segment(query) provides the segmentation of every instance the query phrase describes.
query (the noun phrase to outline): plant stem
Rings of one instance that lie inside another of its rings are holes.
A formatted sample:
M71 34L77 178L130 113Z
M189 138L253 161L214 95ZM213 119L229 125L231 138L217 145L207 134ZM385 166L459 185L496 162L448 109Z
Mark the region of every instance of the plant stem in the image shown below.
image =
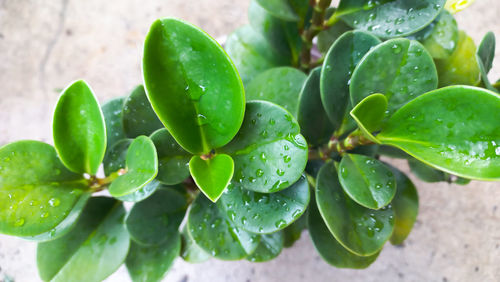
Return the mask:
M314 149L309 150L309 159L321 159L326 160L330 157L332 153L337 153L340 155L344 155L348 151L360 146L374 144L374 142L369 139L365 137L361 130L358 129L350 134L345 138L343 140L339 140L336 135L333 135L330 140L325 146Z
M104 178L98 178L95 176L91 176L90 180L89 178L89 183L91 188L94 192L98 192L103 190L112 182L117 178L122 175L126 173L128 171L125 169L121 169L117 171L112 173L108 176Z
M300 58L300 68L306 71L310 70L311 66L311 49L313 45L313 40L316 35L325 28L325 17L326 9L331 5L331 0L310 0L310 5L313 9L311 24L308 28L303 31L302 36L302 48Z

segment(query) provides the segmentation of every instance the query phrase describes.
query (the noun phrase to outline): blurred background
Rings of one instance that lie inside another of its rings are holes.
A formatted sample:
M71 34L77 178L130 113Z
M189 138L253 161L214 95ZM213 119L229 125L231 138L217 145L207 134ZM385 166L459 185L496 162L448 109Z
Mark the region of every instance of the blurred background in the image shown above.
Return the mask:
M75 79L83 78L92 86L101 104L111 98L126 95L138 84L142 82L140 66L143 40L150 25L156 18L169 16L184 19L200 27L216 38L227 34L247 22L248 0L84 0L0 0L0 145L20 139L34 139L52 143L51 122L52 112L60 91ZM293 248L284 250L278 258L268 263L258 264L245 261L227 262L213 260L197 265L190 265L178 259L165 280L178 282L199 281L232 281L236 282L283 281L500 281L500 210L500 183L474 182L466 186L422 183L413 177L420 194L420 213L413 231L403 246L386 246L377 261L367 270L342 270L333 268L319 258L306 232ZM18 239L0 235L0 281L38 281L35 256L36 244ZM470 8L456 15L460 28L464 30L478 43L487 31L492 30L500 40L500 0L477 0ZM127 272L123 267L107 281L129 281ZM496 81L500 76L500 57L498 57L490 74L490 81ZM406 169L406 163L395 164Z

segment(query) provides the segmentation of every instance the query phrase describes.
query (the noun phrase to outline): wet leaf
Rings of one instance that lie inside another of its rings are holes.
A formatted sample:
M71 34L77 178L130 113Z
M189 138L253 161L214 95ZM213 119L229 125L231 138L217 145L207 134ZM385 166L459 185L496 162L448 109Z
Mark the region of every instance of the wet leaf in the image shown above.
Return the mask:
M141 135L150 135L156 130L164 127L163 125L154 111L149 101L143 86L139 85L134 89L126 99L123 105L123 118L122 116L124 130L128 138L135 138Z
M234 164L233 159L228 155L222 154L218 154L208 159L203 159L199 156L193 156L189 163L190 172L196 184L200 189L212 202L216 202L229 184L233 176L234 170Z
M194 241L186 225L184 225L181 234L182 244L181 257L186 261L190 263L198 263L203 262L209 259L210 255L201 249Z
M438 59L446 59L451 56L457 47L459 38L459 32L457 23L454 17L450 13L445 10L443 10L438 18L423 30L411 36L412 37L420 41L433 58Z
M125 98L121 97L120 98L116 98L109 101L102 106L102 110L105 122L106 130L107 143L106 150L106 155L114 144L121 140L126 138L125 133L123 128L122 115L122 111Z
M302 216L290 225L284 229L282 230L284 237L284 247L288 248L293 246L295 242L299 240L301 236L303 230L307 229L307 224L308 210L306 210Z
M335 24L320 32L317 37L317 47L319 51L323 54L327 53L334 42L342 35L346 32L353 29L343 21L339 21L335 23ZM335 12L335 8L331 7L326 11L325 18L329 19L334 12Z
M246 258L248 260L252 262L265 262L273 259L277 257L281 252L284 246L284 237L282 231L280 231L270 234L266 234L261 236L259 244L255 251Z
M175 140L169 132L165 129L160 129L151 135L151 139L156 147L159 165L157 179L167 185L179 184L189 177L189 161L192 155L184 150Z

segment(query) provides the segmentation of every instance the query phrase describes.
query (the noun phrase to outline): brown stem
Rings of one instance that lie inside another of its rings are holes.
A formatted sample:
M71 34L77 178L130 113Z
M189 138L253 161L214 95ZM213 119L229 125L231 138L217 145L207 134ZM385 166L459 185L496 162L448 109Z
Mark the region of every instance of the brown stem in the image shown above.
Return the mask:
M317 34L325 28L325 17L326 9L331 5L331 0L310 0L310 4L313 8L313 12L310 26L302 32L302 48L300 58L300 65L301 69L306 71L310 70L311 66L311 49L313 45L312 41Z
M342 140L339 140L336 135L333 135L327 145L314 149L309 149L309 160L316 159L321 159L326 160L330 157L332 153L337 153L343 155L348 151L360 146L374 144L374 142L364 136L364 135L360 130L356 130Z

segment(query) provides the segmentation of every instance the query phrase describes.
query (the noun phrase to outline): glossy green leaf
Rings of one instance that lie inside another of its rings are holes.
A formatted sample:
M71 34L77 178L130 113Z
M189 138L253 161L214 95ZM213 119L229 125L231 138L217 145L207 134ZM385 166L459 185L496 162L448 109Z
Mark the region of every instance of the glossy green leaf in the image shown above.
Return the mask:
M388 103L388 114L389 116L402 106L423 93L430 91L436 88L438 82L436 68L430 55L421 44L416 41L400 38L386 41L369 51L356 68L351 78L350 91L351 99L354 106L366 97L374 93L382 93L387 97Z
M384 145L380 145L377 152L378 155L386 156L391 158L402 159L410 159L413 158L402 150L395 147Z
M216 204L207 199L204 195L200 194L195 200L192 205L189 212L187 225L192 238L200 248L214 257L223 260L236 260L241 259L254 252L258 245L259 241L259 235L249 233L234 226Z
M333 125L326 114L322 109L322 104L320 90L320 78L321 68L315 68L309 75L307 79L304 83L299 98L299 103L297 117L298 122L301 128L301 132L311 145L322 145L328 141L335 129Z
M151 135L151 139L156 147L159 165L157 179L163 183L169 185L179 184L189 177L189 161L192 155L184 150L175 140L169 132L165 129L160 129Z
M126 98L119 97L121 98L116 98L109 101L102 106L102 110L105 122L107 142L106 150L106 154L114 144L121 140L126 138L125 133L123 128L122 113L123 105Z
M316 190L316 199L319 210L328 228L339 243L348 250L360 256L370 256L379 252L385 243L390 237L393 231L394 225L394 213L391 204L378 210L374 210L363 207L352 200L344 192L339 181L336 169L333 162L324 165L318 174Z
M37 263L40 276L44 281L101 281L116 271L126 258L130 242L129 236L123 223L123 219L125 215L125 210L119 202L110 198L98 197L90 199L75 227L69 233L58 239L39 244L37 250Z
M477 85L480 81L480 71L478 62L476 58L476 47L474 41L465 32L461 31L459 33L459 38L457 47L451 56L444 60L435 60L439 78L439 87L461 84L466 85Z
M164 244L153 246L143 246L132 241L131 243L130 250L126 259L126 267L131 277L134 282L140 281L145 282L161 281L173 264L175 258L179 256L181 247L181 241L179 232L178 231L168 237Z
M321 98L325 110L336 129L339 129L348 114L350 101L349 96L349 86L351 82L351 76L355 68L366 53L373 47L377 45L381 42L378 38L368 33L361 31L350 31L343 34L332 46L326 55L321 74L320 82Z
M233 61L238 71L245 86L257 75L264 71L274 67L289 65L290 63L290 59L275 50L273 46L260 34L254 30L250 25L245 25L229 35L224 45L226 51Z
M183 219L187 208L187 203L185 197L178 192L170 188L165 187L157 190L153 195L142 201L135 204L130 211L126 220L126 226L132 240L142 245L158 245L162 244L167 240L173 238L174 235L178 233L179 226Z
M353 29L343 21L337 21L336 23L326 29L321 31L317 36L317 47L319 51L323 54L327 53L334 42L342 35L346 32ZM326 11L325 18L330 18L333 13L335 12L335 8L331 7Z
M260 6L266 10L270 14L275 17L285 21L298 21L300 18L296 13L291 5L289 0L257 0Z
M154 111L149 101L143 86L139 85L132 91L123 104L123 114L122 121L124 130L128 138L135 138L141 135L150 135L156 130L164 127L163 125Z
M346 154L342 159L339 166L340 175L339 179L342 186L347 195L353 200L359 204L368 208L377 210L389 204L393 198L396 192L396 183L393 173L381 162L373 158L361 155L351 154Z
M351 115L357 123L359 127L365 134L368 137L373 141L378 142L372 133L380 129L382 122L385 117L386 112L388 104L387 98L382 94L372 94L364 99L354 107L354 108L350 113Z
M284 246L284 239L283 232L279 231L271 234L262 235L258 246L255 251L246 258L248 260L252 262L265 262L273 259L277 257L281 252Z
M247 100L264 100L272 102L283 107L296 117L299 100L299 96L304 83L307 77L303 72L295 68L289 67L279 67L270 69L256 76L248 85L246 89L246 96Z
M218 154L209 159L203 159L199 156L193 156L189 163L189 169L194 181L200 189L211 201L216 202L227 187L233 176L234 170L234 160L228 155L222 154Z
M314 201L310 207L308 214L308 228L310 236L315 248L323 259L329 264L338 268L364 269L371 265L377 258L380 253L380 251L370 256L359 256L351 252L342 246L335 238L325 224L318 210L316 203Z
M116 197L118 200L126 202L138 202L142 201L150 196L157 190L164 186L159 181L155 179L145 185L145 186L138 190L130 194L125 195L120 197Z
M295 242L299 240L302 234L303 230L307 229L307 223L308 211L306 210L302 216L290 225L284 229L282 230L284 237L284 247L288 248L293 246Z
M110 194L115 197L121 197L133 193L142 188L156 177L158 169L158 160L156 150L152 141L147 136L139 136L129 146L126 157L126 162L127 172L113 181L109 188Z
M398 147L419 160L440 170L466 178L485 180L500 180L500 124L496 121L500 120L500 97L496 94L484 89L466 86L452 86L433 91L419 97L406 105L393 115L377 137L381 143Z
M237 136L225 147L221 151L232 156L235 164L233 181L246 189L263 193L270 193L282 190L294 183L301 177L307 162L308 147L304 137L299 133L300 129L294 118L284 109L271 103L263 101L253 101L247 103L244 122Z
M88 183L82 176L69 171L61 162L52 146L38 141L20 141L0 147L0 204L0 233L28 238L28 239L43 240L51 239L61 235L75 222L88 197Z
M391 204L393 206L395 217L394 230L390 240L391 244L397 245L401 244L407 237L412 229L417 217L419 206L419 202L418 193L414 185L411 181L405 174L394 167L387 165L392 171L394 173L397 185L397 192Z
M62 162L67 168L76 173L86 173L95 175L104 157L106 146L106 130L104 118L95 95L86 82L82 80L78 80L64 90L59 98L54 112L53 123L53 135L55 147Z
M437 182L446 181L447 179L447 174L442 171L433 168L424 163L421 162L413 158L412 158L408 160L408 162L409 166L412 173L420 179L426 182Z
M481 42L478 48L477 53L477 61L480 69L482 82L486 88L492 91L499 92L495 87L491 85L490 80L489 82L488 74L492 67L493 60L495 55L495 47L496 43L495 36L493 32L488 32L484 37Z
M279 192L269 194L254 192L235 185L230 185L227 191L221 198L221 206L235 226L253 233L272 233L287 227L300 217L305 211L309 202L309 186L305 177L303 175L298 181L288 188Z
M201 249L194 241L186 225L184 225L181 234L182 244L181 257L186 261L190 263L198 263L203 262L209 259L210 255Z
M344 21L354 28L368 31L381 38L389 38L405 36L413 33L422 29L433 21L439 14L444 7L446 0L417 0L419 1L397 0L369 1L362 0L341 0L336 15L341 16Z
M154 22L150 29L145 42L143 64L144 81L148 96L155 111L160 119L179 144L186 150L192 153L209 153L212 149L224 146L234 137L240 127L243 120L245 101L243 85L236 69L227 55L217 42L197 27L173 18L164 18Z
M411 36L420 41L433 58L438 59L446 59L452 55L457 46L459 38L459 32L457 23L454 17L447 10L443 10L438 18L423 30Z
M108 176L120 170L126 168L126 158L129 147L133 140L131 139L122 139L114 144L107 152L103 161L103 167L105 175Z

